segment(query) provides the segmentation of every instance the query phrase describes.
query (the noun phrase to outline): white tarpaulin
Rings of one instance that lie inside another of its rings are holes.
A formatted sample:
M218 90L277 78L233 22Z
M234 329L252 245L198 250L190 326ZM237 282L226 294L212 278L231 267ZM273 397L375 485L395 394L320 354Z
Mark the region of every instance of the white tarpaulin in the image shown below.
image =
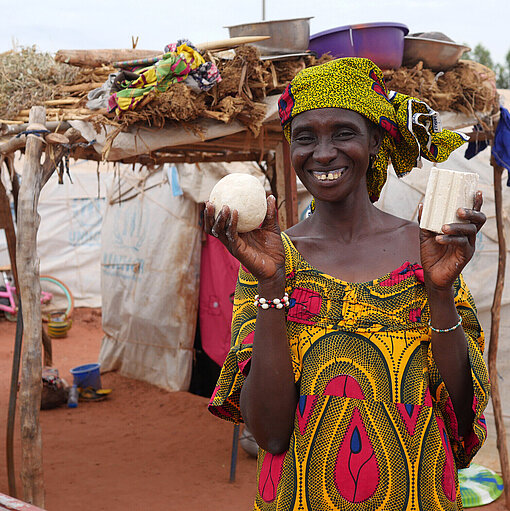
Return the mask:
M123 375L151 383L171 391L187 390L191 374L194 336L198 303L201 238L199 222L199 205L183 195L177 195L170 185L167 172L159 171L147 177L146 173L125 168L109 191L102 229L101 260L103 329L105 333L99 357L102 371L119 370Z
M63 185L58 184L58 177L55 172L41 191L38 209L41 219L37 241L37 253L40 260L40 273L51 275L63 281L73 293L76 307L101 307L99 250L102 220L107 186L112 180L113 174L107 165L101 165L100 178L96 174L97 163L81 161L71 165L72 184L66 174ZM0 229L0 266L8 265L9 261L4 233Z

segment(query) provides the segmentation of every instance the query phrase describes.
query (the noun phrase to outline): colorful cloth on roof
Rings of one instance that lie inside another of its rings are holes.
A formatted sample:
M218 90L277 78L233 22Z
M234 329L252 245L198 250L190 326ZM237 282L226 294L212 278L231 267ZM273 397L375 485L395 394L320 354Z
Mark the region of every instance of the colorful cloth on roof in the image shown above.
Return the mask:
M466 467L486 438L486 428L483 413L489 397L489 382L483 357L484 337L472 298L462 277L455 282L455 303L466 335L474 390L474 419L471 430L463 439L459 438L452 403L433 358L428 323L430 315L421 266L407 262L393 272L367 283L349 283L323 273L306 262L286 235L282 234L286 260L286 290L291 300L286 315L287 336L299 398L288 451L276 456L259 449L257 491L254 509L262 511L295 511L339 510L450 511L462 509L456 468ZM257 293L257 281L241 267L235 294L232 327L232 345L209 405L211 413L235 423L243 422L239 405L240 390L249 371L257 313L254 298Z
M189 73L205 62L202 56L195 50L183 43L173 51L167 53L154 65L142 70L139 77L131 82L125 84L125 88L111 95L109 99L109 111L119 112L133 109L152 91L160 93L166 91L170 85L185 80Z
M381 70L371 61L367 59L350 57L333 60L321 65L304 69L290 82L279 100L279 114L286 138L290 141L292 119L300 113L313 109L335 107L356 111L383 129L385 135L380 149L367 175L368 192L372 201L377 201L387 177L387 170L390 160L397 175L401 177L420 164L421 156L432 162L444 162L451 152L468 140L467 135L442 129L439 115L426 104L418 99L395 92L387 90Z
M200 90L207 91L215 84L221 82L221 76L219 71L214 62L205 62L191 71L190 75L195 81ZM185 44L197 51L199 50L194 46L192 42L187 39L179 39L177 43L167 44L165 47L165 51L176 51L175 48L181 44Z

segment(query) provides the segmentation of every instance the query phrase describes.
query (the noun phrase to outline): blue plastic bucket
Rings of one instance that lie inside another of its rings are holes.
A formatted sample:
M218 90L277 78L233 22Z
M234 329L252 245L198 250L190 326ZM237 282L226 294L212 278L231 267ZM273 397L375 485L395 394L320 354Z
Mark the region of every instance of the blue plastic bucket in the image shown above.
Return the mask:
M101 384L100 373L100 363L92 363L94 364L89 364L78 366L70 370L71 374L72 374L74 379L73 383L78 387L84 388L88 387L92 387L94 390L98 390L102 388Z

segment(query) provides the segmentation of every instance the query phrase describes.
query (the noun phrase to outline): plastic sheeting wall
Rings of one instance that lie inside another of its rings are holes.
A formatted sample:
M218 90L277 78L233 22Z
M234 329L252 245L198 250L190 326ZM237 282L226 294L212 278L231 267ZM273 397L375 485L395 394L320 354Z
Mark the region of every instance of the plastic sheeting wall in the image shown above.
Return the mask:
M106 189L113 177L112 167L101 165L99 179L96 172L97 163L82 161L71 165L72 184L66 174L63 185L58 184L58 177L55 172L41 191L38 210L41 218L37 241L37 252L40 259L40 273L52 275L67 284L73 294L76 307L101 307L100 270L100 242L102 218L106 200ZM0 266L9 264L4 232L0 229ZM17 163L17 167L22 167L22 163Z
M101 263L103 329L105 333L99 357L102 371L115 370L126 376L146 381L171 391L188 390L191 373L194 336L198 303L201 238L199 222L199 206L187 197L173 194L166 172L157 172L145 180L143 173L129 169L123 171L110 190L102 227Z

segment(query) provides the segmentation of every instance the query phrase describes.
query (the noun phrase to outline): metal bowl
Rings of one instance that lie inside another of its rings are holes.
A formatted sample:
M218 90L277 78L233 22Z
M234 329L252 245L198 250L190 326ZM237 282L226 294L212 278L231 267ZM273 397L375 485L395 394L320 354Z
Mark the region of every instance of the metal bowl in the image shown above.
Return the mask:
M311 17L303 18L259 22L228 26L230 37L247 36L269 36L272 38L257 43L253 43L259 50L262 55L274 55L303 52L308 49L310 30L310 21Z
M411 67L415 65L420 61L423 61L424 66L434 71L446 70L454 66L465 52L472 49L462 44L441 40L431 39L420 37L405 36L404 41L403 66Z

